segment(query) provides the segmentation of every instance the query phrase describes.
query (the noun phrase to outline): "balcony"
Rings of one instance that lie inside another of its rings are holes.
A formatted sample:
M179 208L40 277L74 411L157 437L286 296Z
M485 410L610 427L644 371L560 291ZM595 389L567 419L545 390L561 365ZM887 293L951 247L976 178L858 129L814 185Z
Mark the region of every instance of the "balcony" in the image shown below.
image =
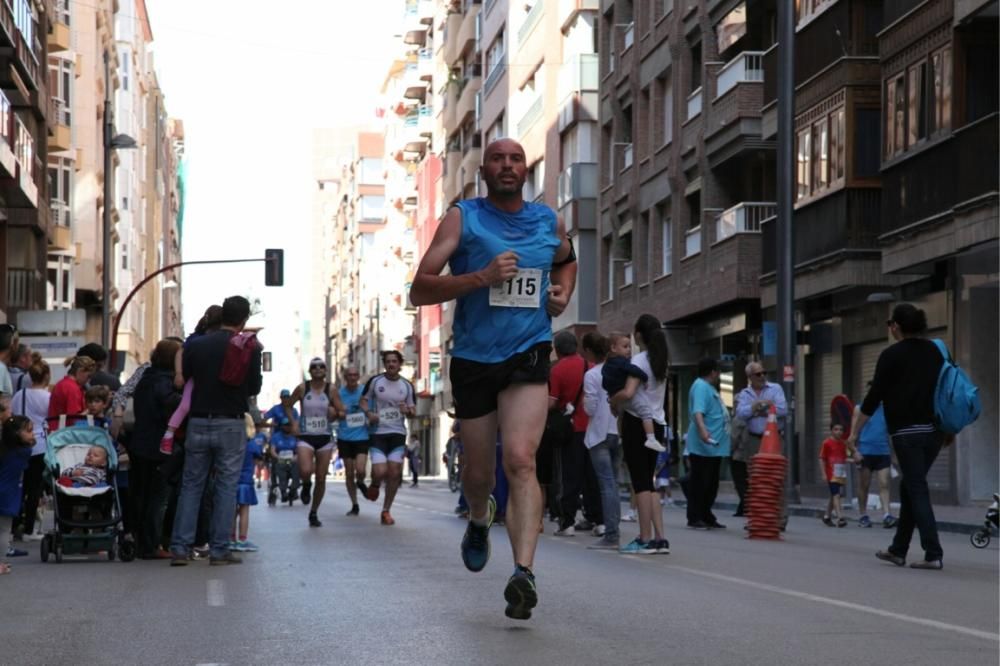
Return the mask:
M6 292L6 308L8 316L11 316L11 310L37 309L37 297L42 292L40 287L41 277L38 270L27 268L8 268L6 274L7 287Z
M475 183L475 177L481 164L481 150L479 141L472 141L470 145L465 151L461 161L461 170L462 174L461 185L463 194L471 183ZM477 133L476 137L480 136Z
M568 96L584 92L599 92L599 54L577 54L561 66L558 78L557 96L560 102L564 101Z
M998 113L995 112L954 131L952 135L912 155L904 154L893 163L883 167L882 218L886 225L885 232L899 232L951 213L954 209L991 193L995 197L1000 176L997 163L998 145ZM953 170L945 176L942 172L942 165L948 165Z
M498 61L489 72L483 84L483 91L484 95L489 95L492 90L497 84L507 69L506 60L506 54L502 54Z
M557 208L563 216L568 230L591 229L596 228L599 172L597 163L579 162L570 164L559 176L557 186Z
M36 171L34 141L27 129L19 118L15 116L13 126L14 130L13 155L13 170L6 178L0 179L0 192L7 206L15 208L37 208L38 191L35 182Z
M49 33L47 35L46 43L50 54L71 50L71 35L70 28L68 24L68 12L64 14L57 10L50 25Z
M459 86L457 82L449 81L446 85L440 96L443 109L442 124L446 134L457 128L459 124L456 122L457 114L457 109L460 92Z
M702 110L702 87L699 87L688 96L687 101L687 111L686 122L700 115Z
M525 16L523 22L518 30L518 46L523 45L539 23L544 11L544 0L536 0L534 4Z
M717 243L737 234L748 233L759 233L761 222L776 215L776 204L772 202L743 202L720 213L716 218L716 237L715 242Z
M748 51L741 53L719 70L716 85L716 99L721 97L741 83L762 83L764 79L763 58L763 52L753 51Z
M700 224L699 226L689 229L685 233L685 252L684 259L695 256L701 252L702 242L702 227Z
M599 0L559 0L558 13L558 20L561 31L567 30L581 11L599 11Z
M482 79L478 74L479 70L477 65L474 71L474 75L467 78L463 81L459 98L458 99L455 118L455 126L462 126L468 119L476 114L476 98L482 86Z
M50 227L51 237L49 244L49 249L64 251L68 251L73 249L71 222L72 211L66 203L57 199L52 199L50 202L50 208L52 224Z
M542 117L543 111L543 99L541 94L536 94L534 99L528 106L526 110L517 123L518 138L523 138L536 122Z
M462 193L460 181L460 174L462 158L462 154L460 150L449 150L446 155L445 162L446 162L443 186L443 192L446 205L454 201L460 197Z
M478 50L477 39L477 28L480 5L470 5L464 14L451 16L460 16L455 32L451 31L453 17L449 16L447 38L449 42L446 46L446 63L450 66L456 66L463 57Z
M22 27L18 26L17 16L9 0L4 0L0 5L0 29L3 33L4 41L13 46L14 54L13 62L18 74L30 90L37 91L39 86L39 63L43 49L38 37L28 30L28 36L22 31ZM13 4L29 11L27 0L15 0ZM28 25L34 24L29 20Z
M443 32L442 39L444 43L444 56L445 64L449 67L455 67L461 54L458 37L461 28L463 19L463 14L457 12L448 14Z
M69 111L62 100L54 98L50 98L51 126L48 138L48 148L50 152L60 152L67 151L72 149L72 133L69 124Z
M876 189L842 189L796 210L793 217L794 233L794 254L797 273L805 266L822 261L830 261L852 254L878 254L878 238L886 224L884 215L880 215L880 191ZM776 271L776 217L761 221L761 270L764 275Z

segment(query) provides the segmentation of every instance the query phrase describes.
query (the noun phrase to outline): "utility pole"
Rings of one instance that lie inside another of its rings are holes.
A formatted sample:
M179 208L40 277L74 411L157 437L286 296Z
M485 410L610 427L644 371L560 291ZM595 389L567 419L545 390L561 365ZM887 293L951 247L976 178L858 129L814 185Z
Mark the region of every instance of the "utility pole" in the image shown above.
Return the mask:
M112 253L111 233L112 179L112 142L114 127L112 112L110 64L109 54L106 49L103 54L104 64L103 150L104 161L102 252L103 261L102 278L102 310L101 343L103 348L107 350L110 346L111 314L111 272L115 262Z
M778 3L777 98L777 240L777 285L778 353L779 370L782 376L788 410L784 430L784 450L790 461L786 478L786 494L790 502L794 500L794 472L799 464L795 450L795 395L797 331L794 308L794 257L793 234L794 160L794 84L795 12L793 2L782 1Z

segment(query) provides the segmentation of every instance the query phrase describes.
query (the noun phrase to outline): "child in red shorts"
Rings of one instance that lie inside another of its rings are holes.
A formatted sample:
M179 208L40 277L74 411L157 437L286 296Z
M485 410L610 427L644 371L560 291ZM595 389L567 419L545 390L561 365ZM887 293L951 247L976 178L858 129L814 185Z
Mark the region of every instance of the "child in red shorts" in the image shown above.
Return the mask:
M844 436L844 427L840 424L831 424L831 435L822 444L819 457L824 478L829 487L830 493L827 510L822 519L823 523L830 527L834 525L833 517L835 513L837 527L845 527L847 522L842 513L842 497L843 489L847 479L847 448Z

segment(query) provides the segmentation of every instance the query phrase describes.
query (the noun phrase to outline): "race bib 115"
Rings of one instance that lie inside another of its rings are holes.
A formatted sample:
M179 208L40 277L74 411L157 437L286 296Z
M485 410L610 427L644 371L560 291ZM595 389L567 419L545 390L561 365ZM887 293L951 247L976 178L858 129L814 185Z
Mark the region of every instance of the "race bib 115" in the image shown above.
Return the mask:
M533 308L538 308L540 303L542 284L542 269L519 269L516 276L498 285L490 286L489 305L496 307Z

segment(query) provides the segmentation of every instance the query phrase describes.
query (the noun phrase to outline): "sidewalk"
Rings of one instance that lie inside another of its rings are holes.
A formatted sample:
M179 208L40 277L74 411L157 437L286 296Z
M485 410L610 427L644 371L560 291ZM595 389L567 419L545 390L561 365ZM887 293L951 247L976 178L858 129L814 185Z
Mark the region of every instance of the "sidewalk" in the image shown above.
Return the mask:
M952 533L969 534L983 526L987 506L970 506L934 505L934 511L939 531ZM818 498L802 498L802 502L788 506L790 515L821 518L826 509L826 500ZM730 512L735 511L739 500L735 493L724 493L720 487L720 493L713 508ZM861 514L849 506L845 506L845 518L856 523ZM880 512L874 511L869 513L875 524L880 526L881 520ZM675 501L683 505L683 496L678 487L675 491Z

